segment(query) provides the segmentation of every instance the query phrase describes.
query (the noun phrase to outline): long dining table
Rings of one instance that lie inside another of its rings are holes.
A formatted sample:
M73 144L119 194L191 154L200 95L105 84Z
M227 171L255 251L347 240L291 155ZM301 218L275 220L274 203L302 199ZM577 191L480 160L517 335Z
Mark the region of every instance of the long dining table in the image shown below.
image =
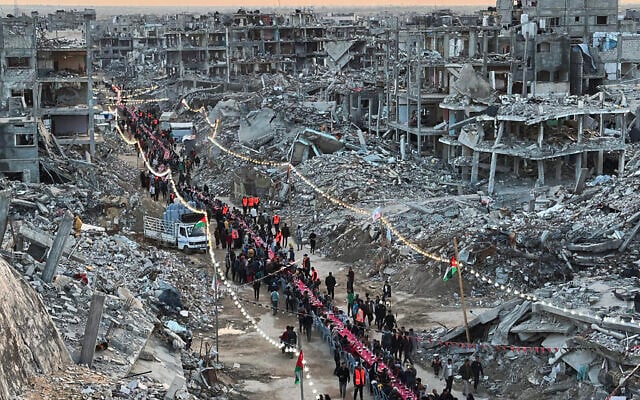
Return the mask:
M336 334L343 338L345 338L351 349L363 362L368 368L376 361L378 361L378 372L383 372L385 368L390 382L390 386L399 393L400 397L404 400L417 400L417 395L404 384L392 373L390 368L381 360L355 335L348 329L345 326L341 319L331 310L324 309L328 320L334 327ZM301 293L307 292L312 306L325 308L323 304L304 283L298 278L294 276L294 282L296 286Z

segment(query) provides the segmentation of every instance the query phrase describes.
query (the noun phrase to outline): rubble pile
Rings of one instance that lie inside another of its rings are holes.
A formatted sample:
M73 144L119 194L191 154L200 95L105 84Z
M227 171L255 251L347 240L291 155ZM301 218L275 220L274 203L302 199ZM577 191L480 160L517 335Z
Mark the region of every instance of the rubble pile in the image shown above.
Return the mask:
M121 398L128 398L163 399L166 392L169 388L159 383L142 376L125 379L118 379L108 375L99 373L80 366L70 365L51 375L39 375L32 380L31 388L20 396L25 399L63 399L74 398L91 399L100 398L104 399ZM182 390L178 395L185 399L189 395Z

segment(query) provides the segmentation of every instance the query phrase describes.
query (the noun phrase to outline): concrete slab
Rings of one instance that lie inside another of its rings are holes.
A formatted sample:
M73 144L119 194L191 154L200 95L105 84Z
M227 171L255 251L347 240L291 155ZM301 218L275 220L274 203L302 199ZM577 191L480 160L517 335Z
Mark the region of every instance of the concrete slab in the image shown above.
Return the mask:
M175 376L184 376L180 352L173 351L165 346L156 336L152 336L147 342L142 353L153 356L154 360L147 360L150 357L138 358L130 371L130 375L151 371L147 376L165 384L170 387Z

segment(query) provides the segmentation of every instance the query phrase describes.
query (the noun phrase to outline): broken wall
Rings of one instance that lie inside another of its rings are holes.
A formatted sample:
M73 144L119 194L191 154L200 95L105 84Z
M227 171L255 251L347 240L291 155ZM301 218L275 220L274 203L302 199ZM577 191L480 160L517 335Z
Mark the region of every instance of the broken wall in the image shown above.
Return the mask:
M36 374L48 374L72 361L60 336L36 292L26 283L15 275L13 269L4 259L0 259L0 293L2 298L0 302L0 366L0 398L11 398L21 392L26 386L30 377Z

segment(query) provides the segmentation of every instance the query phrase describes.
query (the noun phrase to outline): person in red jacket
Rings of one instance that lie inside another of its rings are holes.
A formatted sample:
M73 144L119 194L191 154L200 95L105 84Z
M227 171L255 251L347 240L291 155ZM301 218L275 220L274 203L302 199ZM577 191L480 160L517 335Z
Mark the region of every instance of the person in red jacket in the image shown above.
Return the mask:
M273 217L273 225L277 233L279 230L279 226L280 218L278 214L276 212Z

